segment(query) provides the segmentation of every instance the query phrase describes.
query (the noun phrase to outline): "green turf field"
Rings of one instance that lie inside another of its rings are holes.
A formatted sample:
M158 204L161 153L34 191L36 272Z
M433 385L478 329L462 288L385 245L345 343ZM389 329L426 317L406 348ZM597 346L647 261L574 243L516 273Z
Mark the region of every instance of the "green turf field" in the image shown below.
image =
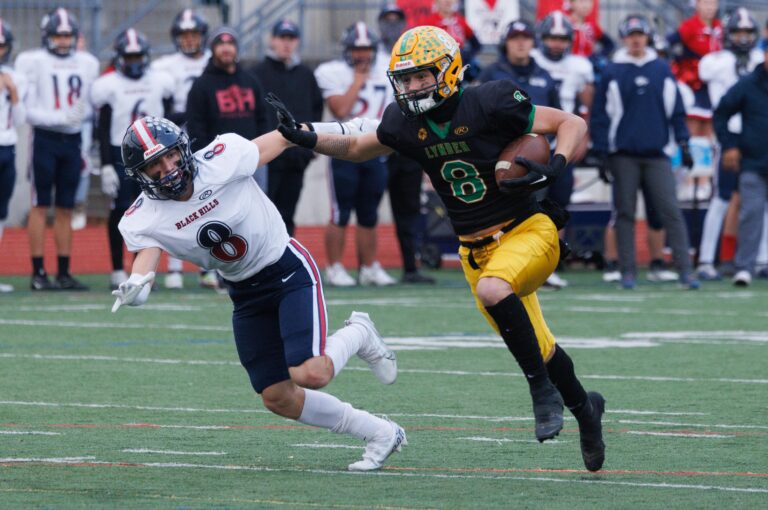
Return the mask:
M575 421L569 417L556 442L536 443L527 387L509 353L478 314L460 273L442 269L437 287L370 289L326 289L331 330L339 328L352 310L367 310L398 355L400 375L394 386L381 386L360 360L353 360L327 390L357 406L389 416L406 428L409 444L378 473L350 474L344 469L362 454L362 443L274 416L264 410L237 361L230 326L229 298L205 290L155 291L144 308L125 308L113 315L105 276L85 277L95 290L88 293L34 293L23 290L0 296L0 509L34 508L177 509L203 508L356 509L490 508L575 509L611 508L720 509L768 507L768 282L760 281L742 291L725 282L706 284L700 292L681 291L671 284L642 284L634 291L621 291L599 281L597 273L568 272L569 289L539 293L548 323L575 362L577 373L588 388L601 391L608 401L605 419L607 457L603 472L592 474L583 470ZM5 279L26 290L28 278Z

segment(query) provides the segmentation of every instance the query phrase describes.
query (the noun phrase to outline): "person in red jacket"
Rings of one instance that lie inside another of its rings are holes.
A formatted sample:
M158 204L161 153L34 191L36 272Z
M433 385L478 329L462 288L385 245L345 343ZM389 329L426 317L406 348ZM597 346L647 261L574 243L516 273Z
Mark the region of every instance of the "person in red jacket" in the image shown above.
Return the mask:
M688 126L692 136L712 136L711 120L712 116L712 107L706 85L699 79L698 68L700 59L709 52L722 50L723 30L721 21L717 19L718 5L718 0L695 0L695 12L692 16L681 23L677 31L670 36L669 40L671 47L680 46L680 54L672 64L672 69L676 78L687 85L693 90L695 97L695 104L688 112Z
M458 10L458 0L434 0L432 14L422 21L423 25L435 26L444 30L459 44L461 55L464 62L470 64L464 75L466 81L471 82L479 73L479 63L474 59L477 52L481 49L481 45L465 18Z

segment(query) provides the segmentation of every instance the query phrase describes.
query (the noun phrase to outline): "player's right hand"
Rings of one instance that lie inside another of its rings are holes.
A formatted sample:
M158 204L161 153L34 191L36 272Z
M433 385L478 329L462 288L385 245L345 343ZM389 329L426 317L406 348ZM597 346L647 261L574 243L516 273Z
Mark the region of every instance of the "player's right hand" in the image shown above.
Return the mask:
M145 303L152 287L147 285L155 278L155 272L151 271L144 275L136 273L132 273L129 279L119 285L118 289L112 292L112 295L116 297L115 303L111 309L114 314L122 305L135 306L139 306Z
M294 117L281 100L274 94L270 92L266 95L265 100L276 110L278 122L277 130L282 134L285 139L299 146L313 150L317 143L317 134L312 131L304 131L301 124L297 123Z
M101 188L104 194L112 198L116 198L117 196L120 185L120 179L113 165L103 165L101 168Z

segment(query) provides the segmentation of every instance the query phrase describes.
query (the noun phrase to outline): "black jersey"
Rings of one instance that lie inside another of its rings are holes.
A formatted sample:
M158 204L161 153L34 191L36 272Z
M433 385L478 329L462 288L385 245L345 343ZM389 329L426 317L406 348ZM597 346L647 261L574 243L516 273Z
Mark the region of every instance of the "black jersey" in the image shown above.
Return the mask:
M444 204L455 231L459 235L467 234L514 219L521 220L536 212L536 202L530 193L505 194L500 191L495 180L495 165L501 151L509 142L531 130L535 109L526 93L509 80L499 80L463 90L453 115L447 124L437 125L423 114L414 119L407 119L395 103L389 105L377 130L378 140L383 144L419 162L426 172Z

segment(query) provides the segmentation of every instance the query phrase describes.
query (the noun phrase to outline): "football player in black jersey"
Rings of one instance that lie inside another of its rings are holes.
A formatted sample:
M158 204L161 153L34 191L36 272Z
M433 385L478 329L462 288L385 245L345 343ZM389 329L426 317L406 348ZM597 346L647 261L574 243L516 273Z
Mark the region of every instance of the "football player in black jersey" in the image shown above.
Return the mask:
M376 131L354 136L323 134L303 129L278 102L279 131L288 141L337 158L361 162L394 150L421 163L443 201L459 239L461 264L478 306L490 325L499 332L527 378L532 398L537 440L553 439L562 429L564 402L579 422L582 454L587 470L601 470L605 453L601 425L605 399L597 392L586 392L575 375L571 359L556 342L544 320L535 292L554 270L561 255L556 225L533 198L533 192L551 182L563 171L586 135L587 127L581 118L557 109L533 106L525 92L506 79L464 89L460 85L464 69L456 40L437 27L423 26L406 31L393 47L388 75L395 91L396 104L389 105ZM518 162L529 169L528 175L496 184L495 165L502 149L513 140L529 132L558 135L555 153L547 165L519 158Z

